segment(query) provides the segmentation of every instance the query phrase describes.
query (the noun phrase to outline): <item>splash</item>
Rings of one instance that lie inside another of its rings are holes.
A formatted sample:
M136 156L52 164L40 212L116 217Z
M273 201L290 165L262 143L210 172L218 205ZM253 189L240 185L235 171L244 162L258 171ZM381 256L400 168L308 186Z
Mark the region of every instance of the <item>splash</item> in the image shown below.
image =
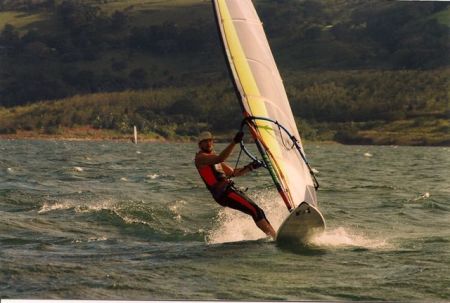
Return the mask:
M212 244L253 240L266 238L265 234L257 228L251 217L235 210L227 208L221 208L217 216L215 228L207 234L206 239L207 243ZM369 249L375 249L388 248L389 245L386 239L375 238L341 227L327 230L323 233L312 238L309 245L326 248L329 247L349 247ZM255 194L249 195L265 212L267 217L276 231L279 228L288 214L288 211L277 192L267 190L263 190Z
M217 216L214 229L207 234L206 239L207 243L212 244L253 240L263 239L267 237L255 224L251 217L238 211L228 208L221 208ZM277 193L273 191L264 190L254 194L249 194L247 195L262 208L273 227L277 230L287 215L288 211Z
M369 249L375 249L386 248L388 245L386 239L377 239L371 238L363 234L348 230L342 227L330 230L327 230L323 233L312 238L310 244L321 247L355 247Z
M159 175L157 174L151 174L147 175L148 178L152 180L153 180L159 177Z
M254 223L252 219L242 214L238 213L234 210L228 209L224 209L219 211L216 221L218 222L216 228L209 233L206 238L207 242L211 244L223 243L230 242L236 242L246 240L255 240L261 238L265 236L262 232L258 230Z
M422 200L426 200L426 199L430 198L430 193L428 192L426 192L419 195L419 196L414 198L408 201L410 202L414 202Z
M173 219L179 222L182 220L181 212L180 210L185 204L186 206L186 201L182 200L178 200L174 202L174 204L169 205L169 209L171 212L173 216Z

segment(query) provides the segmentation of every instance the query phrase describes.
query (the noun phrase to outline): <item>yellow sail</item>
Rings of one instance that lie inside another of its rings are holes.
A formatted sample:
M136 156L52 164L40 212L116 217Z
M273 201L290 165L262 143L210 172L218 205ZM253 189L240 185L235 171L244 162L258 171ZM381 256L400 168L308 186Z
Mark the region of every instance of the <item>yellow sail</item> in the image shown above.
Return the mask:
M305 162L304 155L293 146L292 139L275 124L270 121L277 121L294 137L298 145L302 149L301 141L280 74L278 70L271 51L261 22L251 0L213 0L213 5L220 34L235 86L239 94L245 117L260 117L268 119L256 119L252 121L256 131L252 135L260 142L268 156L273 171L280 183L279 191L289 208L295 207L304 201L316 207L317 203L314 186L309 167Z

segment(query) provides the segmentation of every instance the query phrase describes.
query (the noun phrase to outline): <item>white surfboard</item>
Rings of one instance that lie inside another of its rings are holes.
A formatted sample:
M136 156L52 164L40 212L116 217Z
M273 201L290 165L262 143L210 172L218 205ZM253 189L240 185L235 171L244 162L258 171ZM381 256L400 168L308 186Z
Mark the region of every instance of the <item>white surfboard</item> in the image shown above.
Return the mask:
M305 202L303 202L289 214L278 230L276 241L283 244L291 244L300 243L307 244L309 240L312 237L323 232L325 228L325 222L323 217L319 210Z

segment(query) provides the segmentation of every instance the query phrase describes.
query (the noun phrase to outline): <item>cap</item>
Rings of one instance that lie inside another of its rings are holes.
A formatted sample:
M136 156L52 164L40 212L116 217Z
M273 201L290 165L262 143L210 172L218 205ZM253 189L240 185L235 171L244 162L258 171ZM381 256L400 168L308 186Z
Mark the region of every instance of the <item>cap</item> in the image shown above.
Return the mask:
M213 139L213 137L211 133L207 131L200 133L200 135L198 137L198 142L200 142L204 140Z

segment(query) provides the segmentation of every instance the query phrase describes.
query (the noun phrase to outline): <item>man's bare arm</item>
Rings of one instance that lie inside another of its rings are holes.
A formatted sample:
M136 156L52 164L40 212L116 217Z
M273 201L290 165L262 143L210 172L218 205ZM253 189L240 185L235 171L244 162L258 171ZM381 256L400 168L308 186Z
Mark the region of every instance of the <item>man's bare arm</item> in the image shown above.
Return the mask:
M250 166L247 166L249 165L239 168L233 169L232 167L225 163L222 163L222 168L224 171L227 177L238 177L244 175L252 170Z
M199 167L207 165L212 165L223 162L229 157L233 150L236 144L232 141L219 155L213 154L207 154L203 153L199 154L196 158L196 163L197 167Z

